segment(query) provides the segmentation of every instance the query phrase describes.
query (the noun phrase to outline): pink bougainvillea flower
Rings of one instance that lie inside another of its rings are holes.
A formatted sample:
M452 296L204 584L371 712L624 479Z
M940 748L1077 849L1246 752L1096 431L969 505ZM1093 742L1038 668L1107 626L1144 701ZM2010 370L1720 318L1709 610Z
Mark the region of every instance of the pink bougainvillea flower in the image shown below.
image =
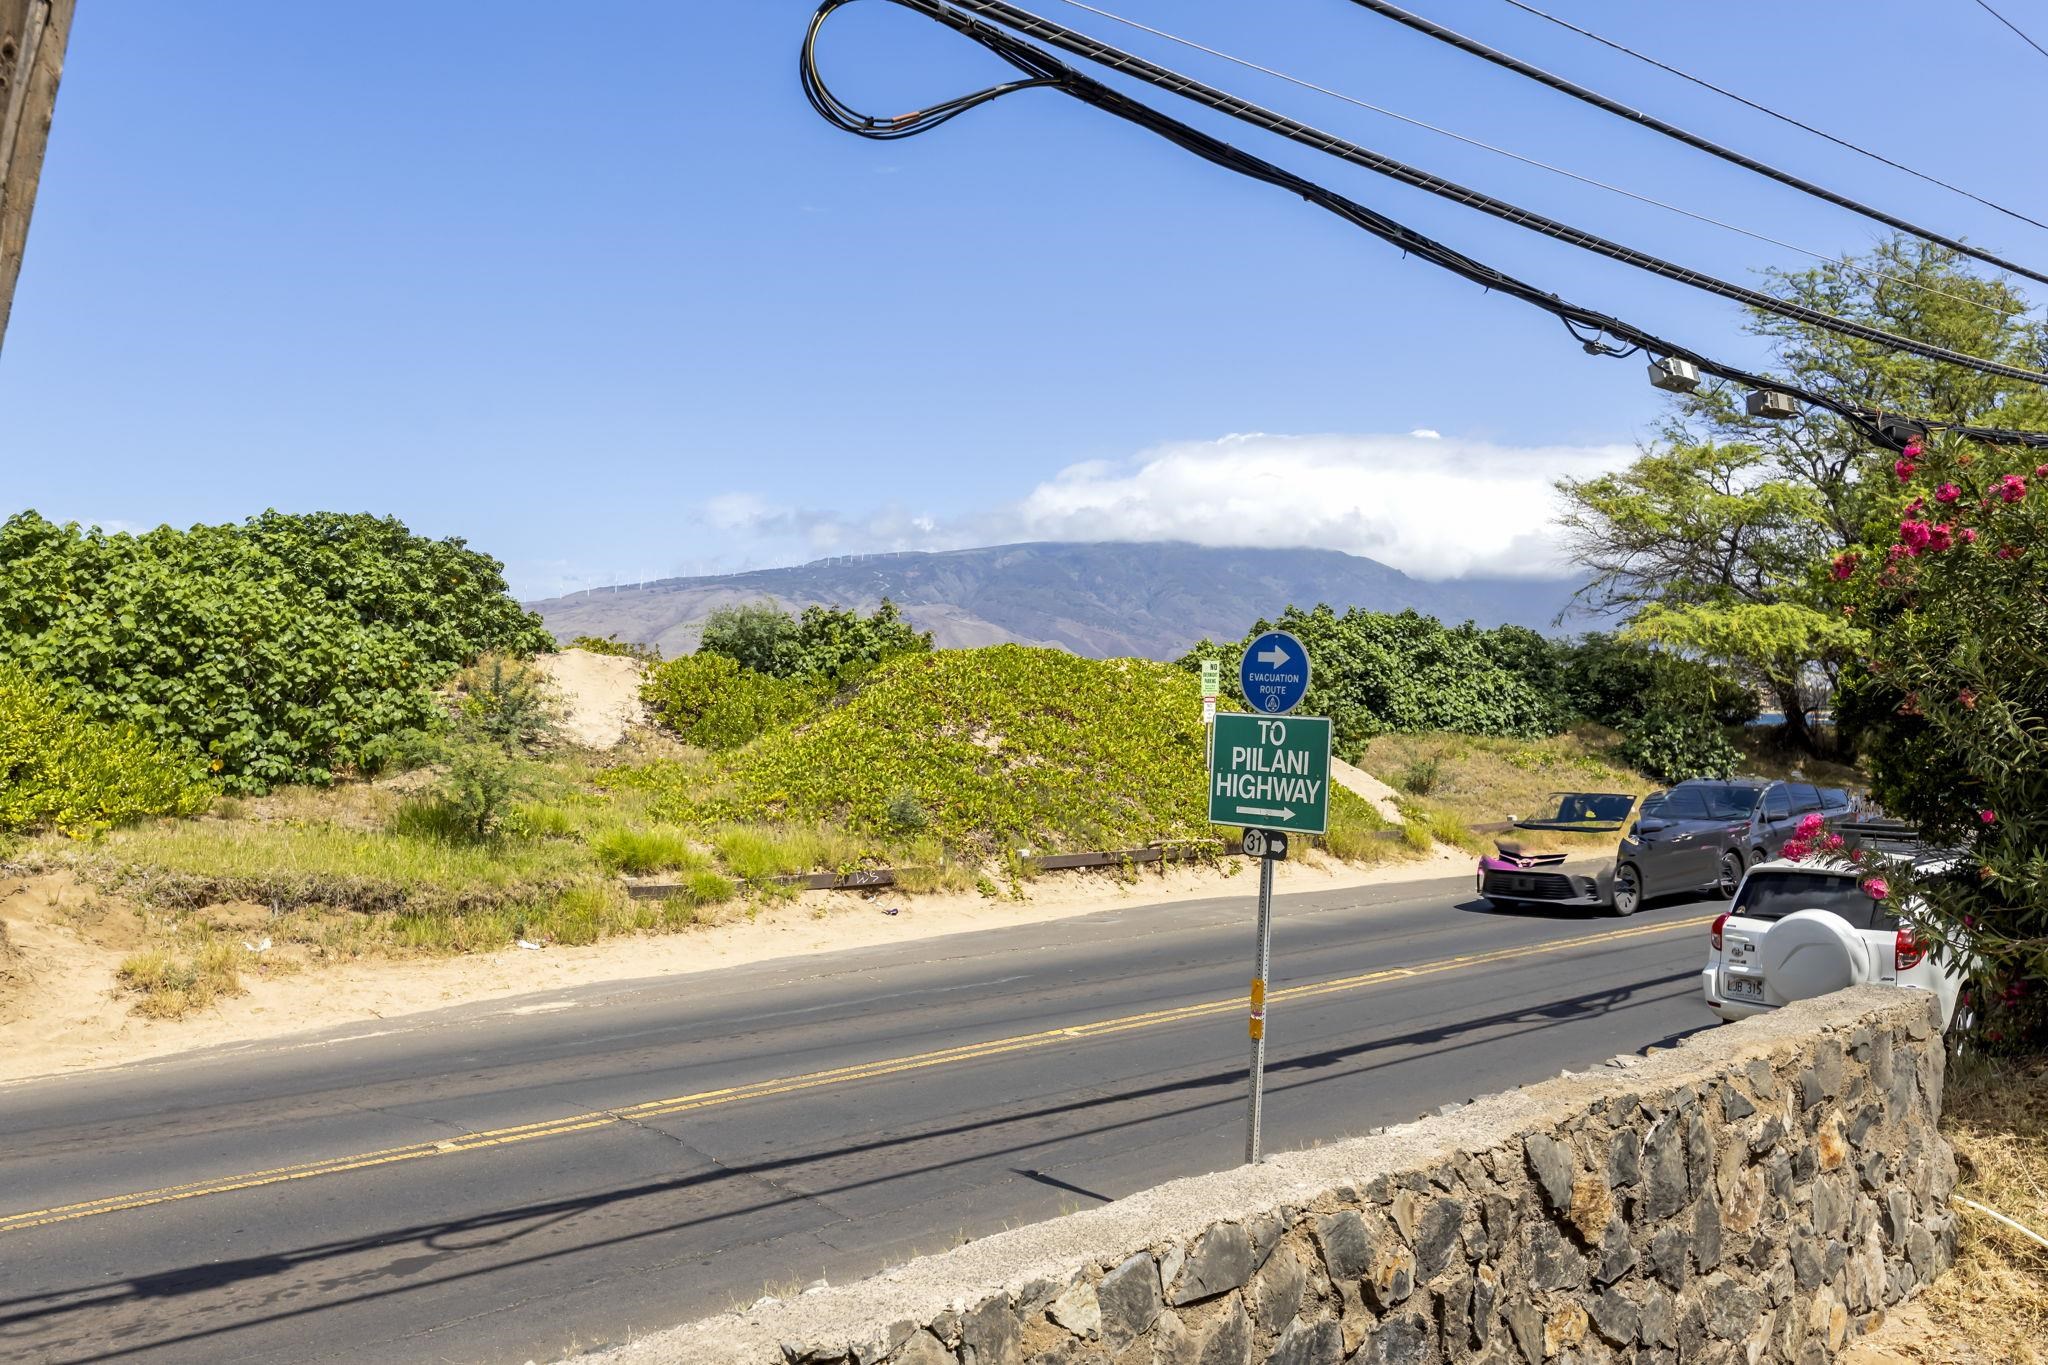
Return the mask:
M1850 850L1849 858L1852 863L1861 863L1864 858L1864 850L1860 848Z
M1918 440L1909 442L1902 447L1902 454L1908 459L1917 459L1923 452L1923 445Z
M1979 818L1982 823L1988 826L1997 823L1997 816L1994 810L1986 808L1979 811Z
M1825 822L1823 816L1818 813L1810 813L1801 817L1796 827L1796 835L1803 840L1811 841L1823 830Z
M1908 517L1917 517L1925 509L1925 498L1916 498L1903 509Z
M1832 852L1839 851L1845 844L1845 838L1838 833L1831 832L1823 839L1821 846L1825 851Z
M1932 534L1931 527L1924 522L1909 518L1900 522L1900 532L1901 540L1909 555L1917 555L1928 546Z
M2027 485L2024 479L2017 475L2007 474L1999 481L1996 490L1998 496L2006 503L2012 503L2021 500L2026 495Z
M1807 840L1797 837L1786 839L1781 849L1780 858L1791 861L1803 861L1812 851L1812 846Z
M1917 467L1910 458L1902 458L1895 462L1894 469L1897 478L1902 482L1908 481L1913 477Z
M1845 581L1853 575L1860 562L1860 556L1852 552L1843 552L1835 556L1831 564L1831 575L1835 581Z
M1999 548L1996 553L1996 557L2002 560L2009 560L2019 557L2021 552L2018 547L2008 545Z
M1887 880L1878 876L1872 876L1865 879L1861 884L1862 890L1874 900L1884 900L1890 896L1890 887Z
M1958 500L1961 496L1962 491L1959 486L1951 482L1945 482L1936 489L1934 496L1936 501L1945 504L1952 503Z
M2044 464L2036 467L2034 471L2035 478L2048 478L2048 464Z
M1933 525L1928 531L1927 547L1929 551L1936 552L1946 551L1952 547L1952 528L1946 523Z
M1963 544L1974 544L1978 538L1978 533L1974 528L1964 527L1957 533Z

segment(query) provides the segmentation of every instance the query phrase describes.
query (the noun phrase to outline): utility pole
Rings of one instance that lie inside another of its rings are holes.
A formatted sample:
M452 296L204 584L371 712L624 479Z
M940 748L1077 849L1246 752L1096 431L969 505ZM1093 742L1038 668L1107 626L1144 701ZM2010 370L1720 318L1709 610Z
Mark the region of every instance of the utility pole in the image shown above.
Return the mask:
M15 285L23 260L29 226L76 0L0 0L0 341L4 341Z

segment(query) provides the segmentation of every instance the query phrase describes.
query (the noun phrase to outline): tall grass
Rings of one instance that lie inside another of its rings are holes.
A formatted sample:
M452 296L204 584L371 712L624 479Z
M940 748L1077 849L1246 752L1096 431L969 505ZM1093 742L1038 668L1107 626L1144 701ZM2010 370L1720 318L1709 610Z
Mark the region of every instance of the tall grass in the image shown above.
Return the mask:
M667 870L696 870L710 865L708 857L696 848L683 830L671 826L640 829L618 828L604 830L590 839L590 849L600 865L608 872L640 875Z

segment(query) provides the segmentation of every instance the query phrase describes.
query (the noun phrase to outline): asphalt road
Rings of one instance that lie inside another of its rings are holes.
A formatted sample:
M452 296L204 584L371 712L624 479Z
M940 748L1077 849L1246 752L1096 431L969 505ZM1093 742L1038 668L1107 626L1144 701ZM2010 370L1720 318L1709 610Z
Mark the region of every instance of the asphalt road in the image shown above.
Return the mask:
M1086 917L709 973L569 991L0 1089L0 1359L27 1361L521 1361L606 1343L828 1278L836 1283L979 1234L1089 1206L1172 1177L1232 1166L1242 1157L1252 902L1128 906ZM1709 902L1656 902L1631 919L1490 911L1457 880L1283 897L1277 902L1266 1121L1267 1150L1309 1145L1670 1040L1711 1024L1696 990Z

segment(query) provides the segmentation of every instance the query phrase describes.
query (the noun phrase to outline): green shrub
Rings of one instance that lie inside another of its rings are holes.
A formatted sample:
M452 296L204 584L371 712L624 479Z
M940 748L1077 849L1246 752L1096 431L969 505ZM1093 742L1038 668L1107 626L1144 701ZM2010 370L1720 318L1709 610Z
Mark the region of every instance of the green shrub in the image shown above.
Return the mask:
M161 528L138 536L55 525L31 511L0 522L0 652L61 686L93 719L130 722L234 791L260 791L285 782L321 783L381 761L390 736L435 726L442 713L434 689L482 651L531 652L553 648L539 620L508 597L500 563L451 540L414 537L398 520L364 515L264 513L238 525Z
M0 664L0 832L21 832L50 826L77 837L146 816L190 814L206 807L210 785L194 776L188 762L166 752L132 725L94 722L60 699L56 689L9 664Z
M904 833L914 833L922 831L930 825L930 817L915 795L906 792L899 794L890 800L885 809L885 825L892 831Z
M445 772L426 793L402 803L390 824L394 833L453 843L485 843L502 833L518 799L530 793L533 783L527 768L493 743L470 742L453 744L444 749Z
M665 662L651 672L641 693L658 718L688 742L713 750L736 749L765 733L811 715L824 699L824 689L816 682L744 671L731 659L721 654L700 652Z
M560 704L547 677L532 664L492 650L455 676L454 686L460 701L460 718L464 727L478 736L508 745L534 745L552 736L557 726Z
M1428 796L1438 788L1441 780L1441 759L1435 756L1429 756L1410 763L1397 774L1395 785L1408 794L1418 796Z
M708 866L708 858L694 847L682 831L668 826L646 829L614 828L601 833L590 842L591 851L605 871L635 875L677 869L696 869Z
M1652 717L1625 734L1617 754L1625 763L1667 784L1700 777L1724 778L1733 773L1741 758L1725 729L1708 716L1695 713L1666 713Z

